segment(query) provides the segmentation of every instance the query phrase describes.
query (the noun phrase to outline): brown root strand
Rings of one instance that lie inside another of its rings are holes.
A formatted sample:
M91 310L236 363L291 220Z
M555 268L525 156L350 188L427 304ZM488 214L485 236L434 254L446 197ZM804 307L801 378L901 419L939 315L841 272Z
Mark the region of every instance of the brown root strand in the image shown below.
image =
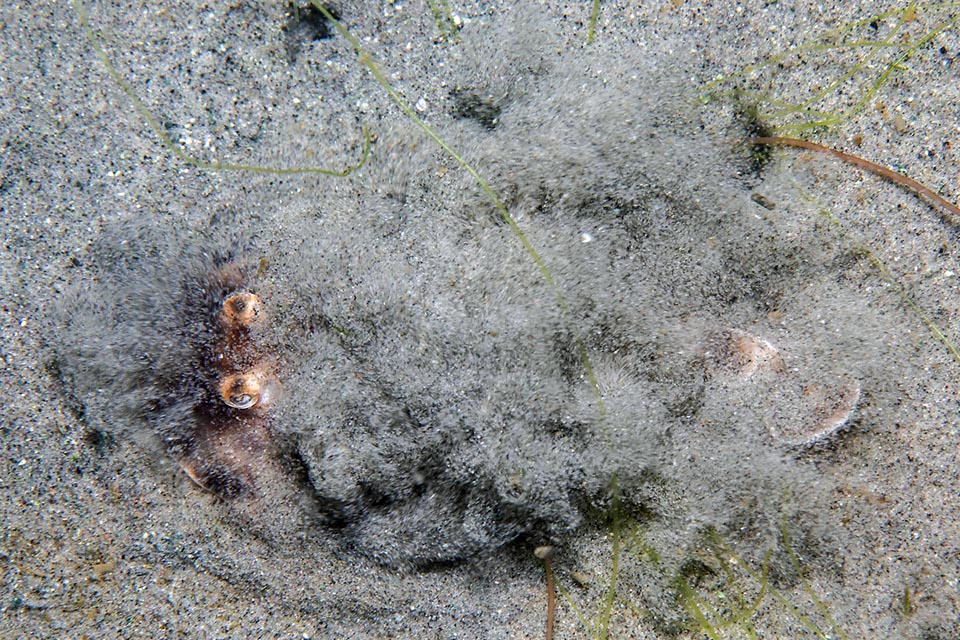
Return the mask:
M823 145L796 138L773 136L749 138L748 143L755 145L767 145L786 146L805 149L830 154L844 162L848 163L900 185L916 193L919 197L935 207L943 210L948 213L947 220L955 225L960 225L960 208L917 181L903 174L860 157L850 154Z
M543 559L546 578L547 598L547 605L546 628L545 636L546 640L552 640L553 634L555 615L555 590L550 557Z

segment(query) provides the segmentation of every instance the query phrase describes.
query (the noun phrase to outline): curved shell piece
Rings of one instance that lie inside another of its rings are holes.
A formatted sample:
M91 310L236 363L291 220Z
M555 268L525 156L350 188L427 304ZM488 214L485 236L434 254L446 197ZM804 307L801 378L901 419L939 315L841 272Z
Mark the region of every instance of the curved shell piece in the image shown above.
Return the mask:
M777 370L784 366L777 350L769 341L739 330L730 329L732 364L742 378L748 378L764 367L770 366Z
M735 384L742 389L752 388L758 407L767 407L765 421L768 432L777 442L790 446L815 446L827 440L851 423L861 399L861 387L858 380L848 375L834 376L819 373L819 380L805 379L798 369L787 365L791 356L783 354L768 340L738 329L728 328L709 337L701 356L708 369L721 385Z
M795 393L794 404L805 409L802 423L795 420L781 420L778 424L769 426L771 434L780 441L790 445L803 446L812 446L822 442L840 431L852 421L861 396L861 385L857 379L835 380L833 384L816 383L803 386L799 393Z
M767 340L738 329L728 328L713 337L708 343L708 347L704 354L713 367L725 372L734 374L736 379L745 381L759 372L768 369L778 373L783 370L784 364L777 348Z

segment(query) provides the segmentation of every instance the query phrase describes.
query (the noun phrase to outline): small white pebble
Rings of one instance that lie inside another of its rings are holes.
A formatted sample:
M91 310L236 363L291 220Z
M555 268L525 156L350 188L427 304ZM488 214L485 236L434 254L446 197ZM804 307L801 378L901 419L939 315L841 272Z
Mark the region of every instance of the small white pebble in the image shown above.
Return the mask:
M593 241L593 235L588 232L582 232L580 235L580 239L582 243L588 243Z
M428 106L427 101L422 97L416 102L415 107L416 111L422 113L426 111Z
M535 548L534 553L535 557L542 560L548 560L552 559L555 551L554 547L550 545L543 545Z

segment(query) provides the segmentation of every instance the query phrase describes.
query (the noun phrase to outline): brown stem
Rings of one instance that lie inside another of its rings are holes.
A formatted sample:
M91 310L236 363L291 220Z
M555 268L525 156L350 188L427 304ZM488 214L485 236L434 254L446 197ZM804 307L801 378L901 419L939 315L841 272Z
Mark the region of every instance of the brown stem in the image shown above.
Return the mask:
M950 202L919 182L900 173L857 156L815 143L800 139L785 137L774 136L750 138L748 142L755 145L774 145L795 147L830 154L843 161L854 165L909 189L935 207L941 208L950 214L947 219L954 224L960 224L960 207Z
M550 557L548 557L543 559L546 577L547 597L547 607L546 630L545 636L546 640L552 640L553 636L553 632L555 615L555 590Z

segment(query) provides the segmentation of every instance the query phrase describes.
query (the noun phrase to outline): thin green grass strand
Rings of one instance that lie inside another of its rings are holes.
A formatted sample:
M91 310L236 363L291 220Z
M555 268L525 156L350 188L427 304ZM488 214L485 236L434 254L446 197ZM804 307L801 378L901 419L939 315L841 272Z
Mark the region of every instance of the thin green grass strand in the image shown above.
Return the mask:
M600 418L605 417L605 407L600 389L585 344L579 331L570 317L571 312L559 287L542 257L523 232L488 182L482 177L478 171L451 147L424 121L420 118L406 100L397 92L370 55L348 29L318 0L311 0L313 5L337 30L351 45L358 55L360 63L366 67L400 110L462 168L470 174L488 197L529 256L537 266L544 280L553 290L557 304L567 319L568 325L573 333L580 361L584 369L585 376L594 393Z
M595 38L597 26L599 18L600 8L600 0L593 0L589 22L587 39L586 42L588 45L592 44Z
M875 56L885 50L903 46L896 40L907 24L913 21L916 12L921 11L930 14L937 11L944 11L960 7L958 2L946 2L922 7L916 3L859 20L827 32L815 41L803 44L770 57L762 62L747 66L737 72L707 82L701 89L701 102L707 103L717 98L750 96L758 104L777 109L758 114L763 120L772 121L800 115L801 122L774 124L770 129L780 134L805 132L813 129L833 126L849 120L866 109L879 91L915 52L958 23L960 15L955 15L936 24L934 28L912 42L890 61L880 63L881 74L867 85L857 102L838 114L808 107L826 97L867 68ZM828 83L824 88L800 102L790 103L776 100L765 94L743 92L738 90L716 91L719 87L752 73L779 63L791 56L865 47L871 51L841 75ZM896 16L899 21L882 40L865 40L843 41L845 36L869 25Z
M202 170L219 171L238 171L279 175L316 174L334 177L345 177L361 168L366 162L370 154L371 134L367 128L363 128L364 148L360 161L339 170L317 167L282 167L278 168L254 165L208 162L197 159L181 150L165 132L151 112L143 103L132 88L111 63L102 46L99 37L90 24L85 10L80 0L73 0L72 4L79 21L81 29L96 55L113 80L132 103L136 111L167 149L177 158L186 164Z
M820 214L830 222L840 233L852 249L863 254L887 283L892 285L904 304L917 316L935 339L946 347L952 358L960 365L960 349L954 341L933 321L929 313L916 302L907 292L906 288L878 256L869 245L855 241L837 217L825 207L820 206L815 197L806 192L800 185L795 182L794 186L804 201L816 204Z
M450 5L448 0L427 0L429 6L441 38L457 41L459 40L459 28L456 22Z
M714 547L714 555L718 560L727 562L731 560L751 579L761 586L803 626L823 640L828 640L831 636L824 631L807 616L802 613L783 593L769 585L766 569L766 560L759 574L754 570L734 552L732 548L714 531L711 536L711 543ZM842 632L839 625L831 625L838 629Z
M784 544L788 552L792 565L799 576L805 592L810 597L820 614L830 625L833 629L838 639L847 640L848 636L834 619L826 606L809 583L802 568L798 557L790 542L790 537L785 516L781 524L781 534L784 540Z
M611 510L613 545L610 578L601 613L598 617L596 631L596 637L602 640L607 640L609 633L610 620L612 616L613 606L616 596L616 587L619 576L619 566L622 540L621 535L621 522L622 516L619 498L619 490L617 478L615 474L611 482L612 500Z

